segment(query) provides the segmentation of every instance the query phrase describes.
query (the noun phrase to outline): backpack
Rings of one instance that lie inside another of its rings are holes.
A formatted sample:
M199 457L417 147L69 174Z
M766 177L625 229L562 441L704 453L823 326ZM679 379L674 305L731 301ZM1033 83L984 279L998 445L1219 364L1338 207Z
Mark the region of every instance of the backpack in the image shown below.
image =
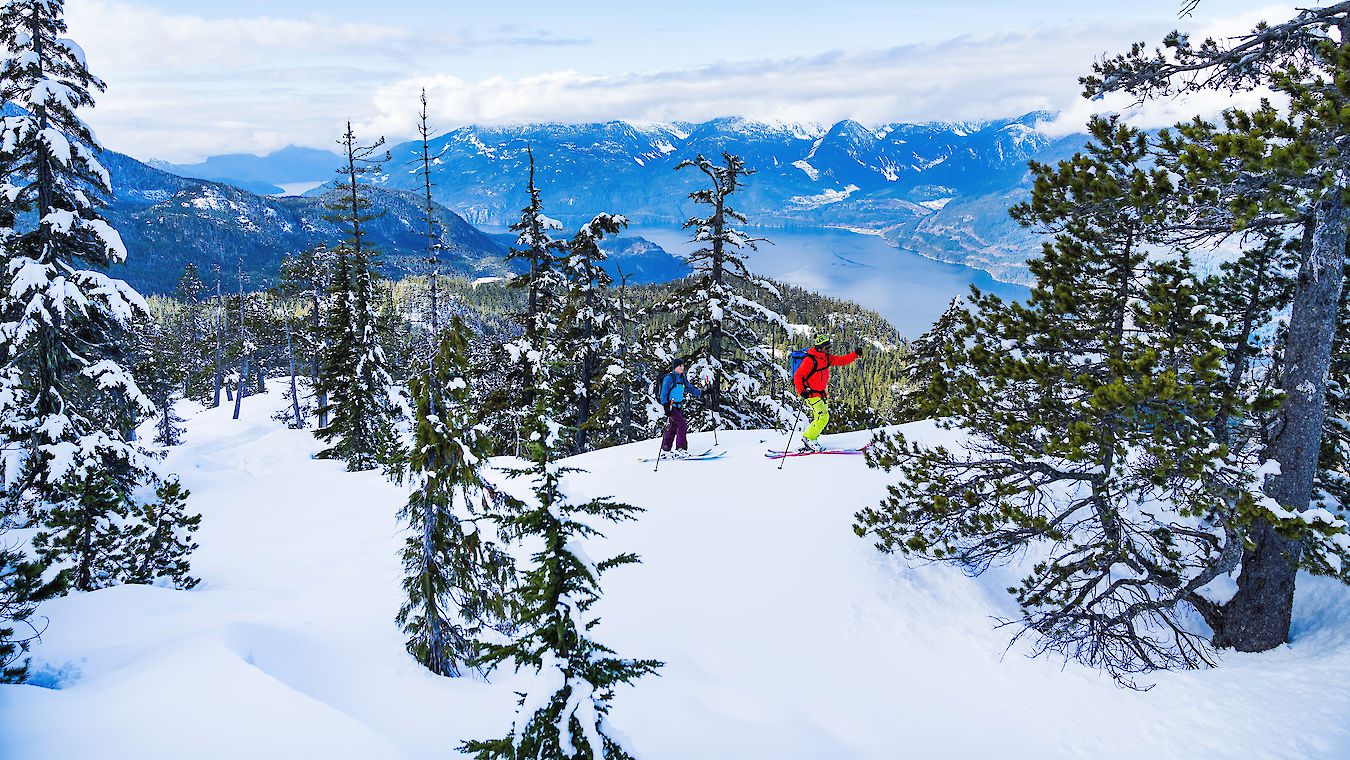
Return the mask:
M668 371L661 374L654 382L652 388L652 393L656 398L658 403L663 406L670 402L668 398L662 398L662 391L665 378L673 373ZM687 384L687 380L683 380L677 377L675 384L683 382ZM672 393L674 388L672 384Z
M800 365L808 355L808 349L797 349L792 351L789 355L790 372L789 377L794 379Z
M789 365L790 369L789 382L791 383L796 376L798 369L804 360L808 358L809 354L809 349L795 349L789 355ZM822 369L813 357L813 368L803 379L803 386L805 387L812 376Z

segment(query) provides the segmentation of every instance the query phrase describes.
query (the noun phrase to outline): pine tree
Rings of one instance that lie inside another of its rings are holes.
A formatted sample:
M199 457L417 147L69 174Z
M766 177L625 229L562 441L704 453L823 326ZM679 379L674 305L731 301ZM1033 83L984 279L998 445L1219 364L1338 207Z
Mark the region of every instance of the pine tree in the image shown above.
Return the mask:
M514 726L505 738L467 741L459 749L481 760L531 758L542 760L579 760L583 758L629 760L633 756L609 728L607 718L615 688L658 670L662 662L622 658L593 638L593 631L600 621L591 609L601 596L599 577L610 569L639 561L634 554L623 554L595 564L584 552L580 541L600 535L591 525L597 522L633 520L640 509L604 497L575 505L562 490L563 476L577 470L558 464L566 446L567 429L550 410L558 402L546 384L536 389L536 405L528 421L530 467L512 472L513 477L531 477L535 503L502 518L509 533L542 545L512 596L513 607L519 611L517 637L511 643L486 647L482 662L492 668L508 661L516 668L533 668L537 674L534 689L521 697ZM557 360L546 356L536 356L536 371Z
M702 246L687 258L693 271L660 307L676 317L669 354L694 357L688 371L691 377L710 377L710 387L703 400L713 426L768 427L793 414L768 394L769 378L776 374L785 379L786 371L764 340L766 323L788 329L784 316L752 297L755 293L777 297L776 288L747 270L742 249L754 249L765 239L752 236L734 225L748 223L748 219L729 204L730 197L743 186L743 178L753 173L739 156L724 153L721 166L700 155L677 165L676 170L694 166L706 176L709 186L688 195L695 203L708 207L706 216L690 218L683 226L694 231L692 242Z
M227 317L226 303L222 291L222 276L219 264L213 266L216 284L216 295L213 310L213 319L215 336L212 387L210 406L215 409L221 405L221 394L225 384L224 378L225 370L224 350L225 340L225 325Z
M331 211L325 218L343 227L347 239L337 248L325 332L325 357L320 386L330 401L321 411L330 414L328 423L315 432L329 447L318 453L321 458L342 459L352 471L372 469L388 459L394 443L391 431L394 411L390 396L392 384L377 331L377 307L375 287L377 252L366 238L365 225L378 216L370 213L371 204L362 177L376 171L389 154L378 157L383 138L368 146L358 144L350 123L340 143L345 152L344 180L339 194L325 206Z
M35 616L39 604L65 592L68 576L65 571L47 579L43 563L29 560L20 549L5 546L0 548L0 683L21 683L27 676L27 660L25 656L30 645L41 634L40 623Z
M186 511L186 501L191 492L183 488L175 476L160 482L156 488L156 500L138 505L134 508L136 522L131 531L130 552L126 562L128 582L144 584L163 583L179 589L192 589L200 580L190 575L190 555L197 547L192 538L202 519L200 514L190 516Z
M136 330L139 343L135 373L144 392L153 400L159 411L159 418L156 422L154 443L163 446L177 446L180 441L183 420L175 410L176 395L183 388L190 373L190 355L194 345L187 342L187 322L192 316L184 313L188 307L174 300L156 298L151 306L153 317L140 322Z
M954 298L929 330L910 344L910 363L906 365L903 377L905 388L901 401L903 420L910 421L929 419L935 414L947 392L947 375L950 369L949 363L956 351L955 345L966 307L960 296Z
M70 585L77 590L89 591L114 585L124 579L124 559L131 538L128 531L131 503L125 492L125 487L108 471L92 471L68 480L44 512L42 528L33 536L33 548L38 558L48 566L63 563L70 565Z
M211 363L209 354L210 348L204 338L208 330L203 300L206 289L195 263L190 262L185 265L184 270L173 292L173 297L181 306L181 324L176 326L182 331L181 359L184 371L182 394L185 399L206 399L209 391Z
M403 553L406 599L396 618L408 637L407 650L421 663L437 675L459 676L476 653L484 627L506 629L510 623L504 595L513 578L512 560L485 534L485 519L497 513L506 497L484 480L482 470L491 454L487 431L478 422L471 397L468 328L454 316L426 370L411 378L410 387L415 409L413 436L405 464L412 491L400 516L411 528Z
M645 374L641 347L641 327L634 314L629 294L628 276L621 267L616 269L620 280L614 300L615 310L614 317L618 346L616 354L617 362L621 374L614 379L619 388L617 419L611 418L608 425L612 437L616 443L623 444L640 439L647 420L641 404L648 394L644 381Z
M527 290L526 309L521 316L521 323L527 340L536 343L556 326L565 301L567 289L564 277L557 270L554 252L559 243L550 236L550 231L562 230L560 222L545 215L543 211L542 194L535 182L535 164L532 151L527 147L529 170L527 189L529 202L521 211L521 219L509 228L517 234L517 247L513 247L507 255L508 261L522 260L528 262L529 270L511 279L510 286Z
M517 236L516 245L508 251L507 261L527 263L525 271L511 278L507 284L512 291L525 291L525 303L513 316L519 331L510 340L492 345L482 363L487 366L500 369L492 376L483 377L483 403L504 441L519 441L522 435L523 418L534 405L533 392L540 379L530 375L533 365L518 358L531 353L556 354L556 338L567 296L567 282L560 270L559 258L566 248L565 242L554 239L550 233L562 228L561 223L547 216L543 210L542 194L535 182L535 165L532 151L527 147L530 167L526 189L528 200L517 222L509 227Z
M978 293L953 342L954 356L938 412L944 426L970 431L966 454L909 443L902 434L883 435L868 456L869 463L902 474L881 506L860 511L855 528L882 549L955 564L975 573L1029 550L1038 558L1013 593L1023 614L1015 623L1035 638L1037 648L1104 668L1118 678L1157 668L1199 667L1213 662L1203 631L1189 623L1195 611L1211 620L1215 607L1199 590L1229 569L1242 546L1243 513L1252 507L1251 472L1235 464L1214 433L1213 420L1222 408L1242 414L1241 400L1229 398L1219 345L1185 254L1170 260L1149 256L1176 193L1167 172L1152 165L1149 137L1114 118L1091 120L1088 150L1054 167L1034 163L1032 200L1012 209L1020 222L1055 237L1029 265L1037 280L1026 303L1008 303Z
M572 382L563 384L559 391L566 407L573 410L574 452L579 453L590 449L592 432L603 426L618 402L629 373L618 357L621 340L614 317L617 307L609 290L613 280L602 266L606 256L600 245L605 235L616 235L628 222L621 216L601 212L581 228L565 247L566 252L559 264L566 281L566 295L556 339L562 355L570 370Z
M1218 211L1245 226L1252 211L1292 200L1286 214L1311 220L1311 233L1302 249L1283 355L1281 424L1263 456L1278 463L1278 471L1265 473L1265 498L1257 502L1258 517L1243 552L1237 592L1214 621L1221 644L1243 651L1265 651L1288 642L1297 569L1336 568L1341 577L1350 567L1350 542L1345 542L1346 524L1312 503L1325 429L1327 387L1346 258L1347 222L1345 207L1350 191L1350 158L1342 148L1347 136L1345 113L1350 105L1350 5L1341 3L1302 11L1285 22L1260 25L1250 33L1222 43L1209 38L1197 45L1180 32L1172 32L1157 51L1136 43L1129 53L1102 61L1083 82L1087 97L1122 90L1142 99L1212 89L1232 91L1266 87L1288 97L1289 107L1284 113L1267 102L1249 114L1230 112L1227 117L1236 128L1226 158L1238 158L1243 172L1270 180L1246 198L1236 197Z
M5 261L0 269L0 382L0 438L20 456L10 490L11 504L19 504L42 525L34 543L43 562L71 563L76 588L89 589L110 581L116 574L108 559L120 552L120 522L133 489L149 470L146 454L128 437L137 420L155 410L124 365L134 350L132 322L149 314L145 302L131 287L102 273L127 257L119 234L97 214L103 199L111 193L108 174L98 161L99 145L75 111L93 104L92 91L103 90L103 82L89 73L81 47L67 38L61 0L19 0L0 7L0 47L9 53L0 65L0 101L16 107L20 113L0 119L0 141L6 152L0 168L0 216L13 226L4 248Z

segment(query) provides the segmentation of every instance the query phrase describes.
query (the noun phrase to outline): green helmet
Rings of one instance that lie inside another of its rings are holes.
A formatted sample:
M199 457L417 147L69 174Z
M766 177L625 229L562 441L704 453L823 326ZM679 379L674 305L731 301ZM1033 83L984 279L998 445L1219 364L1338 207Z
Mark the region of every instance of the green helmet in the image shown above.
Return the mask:
M831 336L827 334L818 337L814 342L814 347L819 348L823 348L831 343Z

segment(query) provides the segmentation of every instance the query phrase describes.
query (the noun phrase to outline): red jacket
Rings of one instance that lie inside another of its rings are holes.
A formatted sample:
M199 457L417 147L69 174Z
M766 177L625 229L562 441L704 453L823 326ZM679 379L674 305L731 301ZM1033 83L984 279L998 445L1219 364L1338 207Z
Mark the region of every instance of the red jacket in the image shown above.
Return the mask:
M793 382L799 396L805 391L807 395L825 397L830 374L830 367L848 365L857 359L856 353L852 352L842 355L826 354L813 346L807 353L793 377Z

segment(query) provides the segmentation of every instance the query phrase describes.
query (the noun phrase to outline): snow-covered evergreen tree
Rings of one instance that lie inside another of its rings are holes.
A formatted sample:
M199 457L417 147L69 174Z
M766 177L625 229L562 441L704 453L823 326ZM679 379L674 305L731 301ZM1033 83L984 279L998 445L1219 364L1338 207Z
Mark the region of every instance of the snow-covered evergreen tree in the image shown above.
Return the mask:
M121 550L121 524L132 491L149 470L145 453L127 437L137 421L155 410L126 367L135 343L129 332L134 320L148 315L146 303L130 286L103 273L127 256L118 232L98 216L98 207L110 192L108 173L98 162L99 145L75 111L93 104L92 91L103 89L103 82L89 72L82 49L67 37L61 0L15 0L0 7L0 48L8 51L0 66L0 99L20 112L0 118L0 187L0 214L14 228L7 236L0 279L0 434L11 451L11 499L37 518L42 528L36 541L44 561L72 564L77 588L92 588L115 576L105 559Z
M559 256L565 249L565 243L552 237L551 232L562 229L561 223L544 214L542 194L535 181L535 165L532 151L527 148L529 168L526 190L528 199L517 222L509 227L517 236L516 244L508 254L508 261L528 262L528 269L507 282L509 287L526 291L525 308L516 314L521 333L505 344L493 345L481 360L484 365L498 368L498 377L484 378L483 404L495 419L494 424L503 440L520 441L523 419L534 404L533 392L541 379L531 375L535 366L518 358L528 353L556 355L556 335L566 300L567 282L560 269Z
M389 156L379 153L383 138L370 145L359 145L350 124L340 142L346 159L340 191L326 205L330 212L325 218L343 227L347 238L337 247L325 324L325 356L319 386L329 400L321 410L329 415L328 424L319 428L315 434L330 446L319 453L320 458L341 459L353 471L371 469L386 461L392 451L394 408L389 395L393 386L377 331L378 306L375 289L377 252L366 238L365 225L374 218L363 177L378 170L380 163Z
M1243 402L1229 397L1217 328L1209 319L1185 254L1168 261L1148 255L1175 197L1169 173L1152 165L1147 136L1112 119L1093 119L1088 149L1056 167L1033 164L1033 199L1013 210L1021 222L1055 236L1029 265L1037 281L1026 303L1005 303L990 295L979 295L952 345L956 352L938 415L972 435L964 453L908 443L902 435L883 435L868 455L869 463L902 474L881 506L860 511L856 528L883 549L955 564L975 573L1030 549L1038 558L1014 592L1023 614L1018 623L1039 647L1107 670L1118 677L1156 668L1197 667L1213 662L1204 630L1193 622L1196 612L1212 620L1215 606L1200 589L1232 569L1242 546L1242 513L1253 505L1252 472L1216 438L1212 422L1221 409L1244 414Z
M602 437L613 440L614 425L610 413L619 403L624 385L631 380L631 372L620 359L621 341L615 316L617 307L610 289L612 278L601 265L607 256L599 244L606 235L615 235L628 224L622 216L601 213L581 227L565 248L566 252L559 263L567 288L559 326L556 332L556 343L568 367L571 383L564 382L558 390L564 407L571 410L575 452L580 453L592 447L594 433L601 428L608 428L611 435Z
M549 232L563 229L560 222L545 215L543 209L542 194L535 181L535 163L532 151L528 147L529 171L527 187L528 203L521 211L521 218L509 228L517 234L517 243L508 254L507 259L528 261L528 270L509 281L512 287L525 289L527 293L526 311L520 316L526 339L536 342L556 326L566 298L567 287L565 277L558 270L554 254L559 244Z
M622 658L593 637L600 620L591 609L601 596L599 581L602 572L639 561L634 554L624 554L596 563L587 556L581 541L597 535L596 522L632 520L641 509L600 497L577 505L563 492L562 479L571 469L558 463L569 445L566 425L554 415L558 400L547 385L536 386L536 405L528 421L528 467L511 474L532 479L534 502L503 518L507 532L539 546L512 597L519 630L512 643L487 646L482 662L493 667L509 662L514 668L535 670L535 683L521 698L512 730L503 738L465 742L459 749L481 760L535 758L542 760L578 760L585 758L628 760L634 756L609 727L607 717L616 688L658 670L662 662ZM545 366L555 362L548 356L523 357Z
M39 604L60 594L65 590L68 579L67 572L48 574L44 563L31 561L21 549L7 544L0 547L0 683L22 682L27 676L27 660L25 656L30 645L41 632L41 621L35 617ZM0 540L4 540L5 530L0 524Z
M456 316L440 337L439 346L426 368L409 381L415 418L405 466L412 493L400 516L410 528L403 553L406 598L396 618L408 636L407 651L435 674L458 677L476 656L484 627L502 630L510 626L505 594L513 579L513 563L485 531L490 517L499 513L505 497L485 480L482 472L492 451L488 431L479 423L470 392L469 331Z
M186 510L186 501L191 492L183 488L177 477L171 477L157 484L155 500L136 505L134 509L135 524L130 532L129 553L125 563L127 581L132 583L151 584L160 583L183 589L194 588L200 581L190 575L190 554L198 547L193 541L193 534L200 525L201 514L189 515Z
M34 535L32 544L38 558L48 565L65 565L69 567L71 586L77 590L88 591L115 585L125 579L125 561L131 541L130 526L132 502L125 489L125 482L110 470L91 470L78 478L67 480L42 512L42 528Z
M955 352L953 346L965 312L964 300L959 296L954 298L928 331L910 343L910 362L904 367L904 379L906 386L900 400L903 419L910 421L932 418L946 393L946 381L949 363Z
M683 226L694 231L692 242L701 246L687 258L693 271L658 308L675 316L676 320L666 354L693 357L688 372L691 377L708 378L710 383L703 406L708 412L711 426L770 427L792 414L769 394L769 379L776 373L786 381L786 368L774 356L771 346L766 343L766 323L787 329L787 319L764 303L749 296L756 293L772 298L778 296L772 284L748 272L742 249L755 249L764 239L754 237L735 225L748 223L748 219L729 204L730 197L743 186L743 178L753 173L739 156L724 153L721 165L700 155L677 165L677 170L692 166L706 175L709 185L690 194L691 201L706 207L707 215L690 218Z
M188 262L173 292L173 298L181 305L180 322L177 326L182 343L180 360L184 370L182 396L188 399L205 399L209 398L213 348L204 337L211 331L203 300L206 288L196 264Z
M152 307L154 317L139 321L136 332L139 342L136 366L136 375L145 394L152 399L158 409L154 442L162 446L175 446L179 444L183 419L176 412L175 399L182 390L191 369L191 355L197 347L187 341L187 326L191 316L188 306L172 299L157 299Z

